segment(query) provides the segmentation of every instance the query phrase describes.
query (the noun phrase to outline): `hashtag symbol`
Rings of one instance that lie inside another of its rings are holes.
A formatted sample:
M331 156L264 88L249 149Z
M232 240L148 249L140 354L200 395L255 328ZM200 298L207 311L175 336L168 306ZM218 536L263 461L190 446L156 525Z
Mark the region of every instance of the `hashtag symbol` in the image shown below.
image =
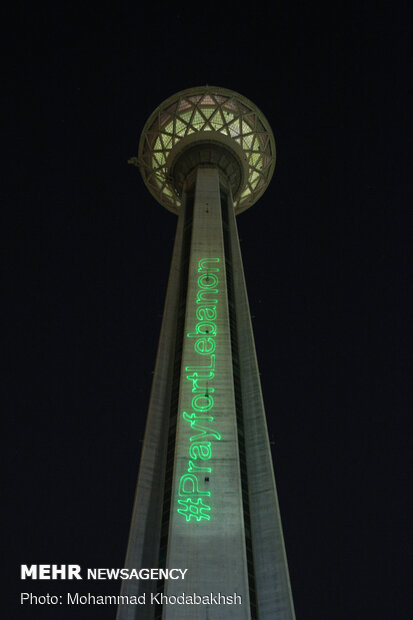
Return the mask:
M191 498L185 500L179 499L178 503L184 507L178 509L178 513L182 514L186 519L187 522L191 520L191 518L201 521L203 519L210 520L210 516L205 512L210 510L210 506L204 504L201 498L194 502Z

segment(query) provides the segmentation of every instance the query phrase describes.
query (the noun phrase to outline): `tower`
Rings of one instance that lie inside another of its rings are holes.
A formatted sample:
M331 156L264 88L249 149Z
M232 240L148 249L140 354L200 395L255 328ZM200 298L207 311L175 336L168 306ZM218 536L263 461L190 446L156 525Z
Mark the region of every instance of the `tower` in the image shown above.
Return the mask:
M147 188L158 202L179 216L139 473L126 562L126 568L159 567L188 569L184 580L147 581L125 580L122 595L147 595L145 606L119 605L118 620L146 620L160 618L170 620L225 619L294 620L294 614L277 497L235 217L252 205L266 189L275 167L275 143L270 126L258 108L246 98L230 90L208 86L181 91L168 99L155 110L143 128L137 161ZM184 594L208 597L212 594L241 597L233 603L171 604L150 604L150 596L158 592L168 598Z

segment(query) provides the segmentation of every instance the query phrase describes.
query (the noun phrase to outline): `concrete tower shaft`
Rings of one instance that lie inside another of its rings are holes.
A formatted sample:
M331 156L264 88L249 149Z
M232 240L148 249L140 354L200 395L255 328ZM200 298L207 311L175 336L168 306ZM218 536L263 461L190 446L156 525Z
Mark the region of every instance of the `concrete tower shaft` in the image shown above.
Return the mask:
M196 96L194 107L188 114L188 132L201 114L200 123L212 122L215 113L199 112L198 105L217 101L218 95L235 107L235 94L227 90L227 99L208 90L206 95L192 89L159 107L146 125L140 146L141 170L148 187L161 203L177 212L178 224L148 415L126 562L127 568L160 567L189 569L184 581L151 582L130 580L124 583L122 595L146 595L146 605L120 605L117 620L202 620L294 620L294 612L251 323L235 217L236 209L233 193L237 194L239 210L246 209L265 188L273 169L274 158L252 182L255 169L242 149L243 141L250 137L253 148L256 140L244 126L243 135L215 137L213 129L187 133L174 143L174 133L180 129L176 116L164 123L163 110L175 111ZM171 144L161 173L152 158L159 152L153 147ZM184 594L204 597L205 604L172 604ZM171 123L171 142L154 130L154 123L164 127ZM259 144L272 149L273 139L263 137ZM219 594L227 601L216 604L207 598ZM259 116L251 125L263 127ZM263 163L265 151L256 146ZM242 127L243 120L239 116L235 126ZM146 169L142 160L152 162Z

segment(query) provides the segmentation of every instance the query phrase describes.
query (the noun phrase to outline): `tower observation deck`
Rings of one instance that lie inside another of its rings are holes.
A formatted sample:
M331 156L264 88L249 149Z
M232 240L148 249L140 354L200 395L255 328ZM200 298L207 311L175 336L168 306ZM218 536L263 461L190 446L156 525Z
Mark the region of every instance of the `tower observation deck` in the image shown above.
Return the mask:
M139 166L145 184L156 200L179 216L148 414L126 560L126 569L157 568L187 570L184 579L125 580L121 595L140 598L138 604L123 603L119 606L117 620L232 620L291 620L295 619L267 429L235 216L254 204L267 188L275 168L275 141L267 120L254 104L241 95L226 89L208 86L183 90L166 100L150 116L143 129L137 158L129 160Z

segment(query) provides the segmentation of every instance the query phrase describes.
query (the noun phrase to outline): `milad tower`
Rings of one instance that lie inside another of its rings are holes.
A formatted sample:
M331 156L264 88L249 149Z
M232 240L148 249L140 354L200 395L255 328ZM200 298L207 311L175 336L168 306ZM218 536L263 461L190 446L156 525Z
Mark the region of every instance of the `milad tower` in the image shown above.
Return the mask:
M180 91L162 103L147 120L140 140L138 157L129 161L140 168L146 186L157 201L179 216L149 407L126 560L126 568L163 567L188 569L185 580L148 581L125 580L122 595L163 594L169 597L185 594L235 596L241 604L159 605L119 605L117 620L208 620L291 620L295 618L265 415L235 216L253 205L266 189L275 168L275 141L267 120L252 102L231 90L207 86Z

